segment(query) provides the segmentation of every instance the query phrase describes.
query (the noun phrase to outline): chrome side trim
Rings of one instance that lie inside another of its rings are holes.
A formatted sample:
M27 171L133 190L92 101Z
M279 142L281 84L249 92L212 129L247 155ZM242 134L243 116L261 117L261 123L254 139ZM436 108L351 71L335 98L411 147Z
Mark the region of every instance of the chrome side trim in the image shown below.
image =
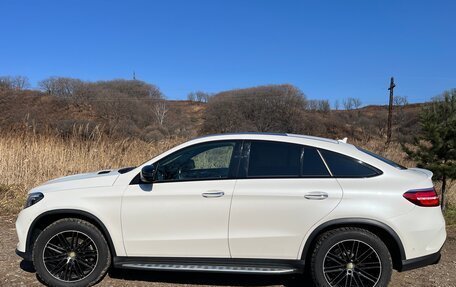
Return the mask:
M124 268L133 269L164 270L175 271L192 271L215 272L242 273L270 274L287 274L294 273L298 270L291 268L285 268L263 267L237 266L213 265L207 265L185 264L158 264L147 263L143 264L137 263L127 263L120 265Z

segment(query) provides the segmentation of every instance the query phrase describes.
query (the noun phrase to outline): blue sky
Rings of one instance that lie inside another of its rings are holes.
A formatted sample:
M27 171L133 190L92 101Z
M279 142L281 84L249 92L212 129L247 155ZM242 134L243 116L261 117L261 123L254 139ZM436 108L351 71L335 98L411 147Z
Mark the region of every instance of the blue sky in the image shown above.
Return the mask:
M407 96L411 102L427 100L447 89L456 88L456 1L395 1L391 0L327 1L218 0L204 1L43 1L1 0L0 5L0 24L2 28L0 47L0 75L27 75L34 86L41 79L55 75L79 78L92 81L119 78L131 78L134 70L139 79L155 84L171 99L184 99L189 91L201 90L211 92L267 84L289 83L298 86L309 98L333 100L359 96L364 104L383 104L387 102L389 76L395 76L397 84L396 94Z

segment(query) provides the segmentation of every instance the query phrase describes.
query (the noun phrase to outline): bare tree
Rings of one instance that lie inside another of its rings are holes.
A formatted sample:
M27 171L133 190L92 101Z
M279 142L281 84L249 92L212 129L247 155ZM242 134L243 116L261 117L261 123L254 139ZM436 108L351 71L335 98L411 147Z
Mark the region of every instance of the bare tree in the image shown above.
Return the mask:
M195 101L205 103L207 103L209 99L211 96L212 95L206 92L201 91L197 91L195 92L191 92L187 95L187 99L190 101Z
M212 96L209 100L207 109L205 111L205 121L203 127L203 132L212 133L249 131L270 132L298 132L302 131L303 122L302 115L307 103L304 94L297 88L291 85L269 85L244 89L240 89L222 92Z
M194 92L190 92L187 96L187 100L191 101L195 101L196 100L196 96Z
M343 102L343 106L345 110L352 110L353 108L353 104L351 100L351 98L347 98L349 99L344 99Z
M1 76L0 79L0 90L7 90L12 89L12 84L11 77L9 76Z
M354 108L357 109L361 107L362 103L360 99L358 98L352 98Z
M362 104L361 100L358 98L354 98L350 97L348 98L343 100L343 105L345 110L347 110L358 109Z
M13 80L13 88L17 90L23 90L29 88L30 88L30 83L27 77L23 76L16 76L12 78Z
M80 87L84 84L81 80L77 79L62 77L51 77L38 82L40 89L52 95L64 98L67 98L75 95Z
M162 127L164 123L168 110L168 108L165 101L163 99L162 101L158 101L154 104L153 109L153 113L157 123L160 127Z
M335 110L339 110L340 106L340 104L339 100L336 99L334 105Z
M307 110L314 111L322 112L326 113L330 111L330 105L328 100L308 100L307 103L307 107L306 105Z
M28 78L24 76L3 76L1 77L0 78L0 89L21 90L23 90L30 87L30 84Z
M396 106L405 106L409 104L408 100L406 96L402 96L396 95L398 96L394 96L393 103Z

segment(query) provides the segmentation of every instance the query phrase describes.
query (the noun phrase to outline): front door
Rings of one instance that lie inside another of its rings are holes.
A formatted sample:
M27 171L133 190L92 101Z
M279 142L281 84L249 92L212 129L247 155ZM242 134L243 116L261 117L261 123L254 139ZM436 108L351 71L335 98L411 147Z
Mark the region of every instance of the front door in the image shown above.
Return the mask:
M228 230L230 203L236 180L234 176L239 158L236 154L240 148L240 143L235 141L221 141L199 144L184 148L154 163L156 170L156 180L151 184L130 184L124 194L122 204L122 225L125 249L128 256L196 257L230 257L228 241Z

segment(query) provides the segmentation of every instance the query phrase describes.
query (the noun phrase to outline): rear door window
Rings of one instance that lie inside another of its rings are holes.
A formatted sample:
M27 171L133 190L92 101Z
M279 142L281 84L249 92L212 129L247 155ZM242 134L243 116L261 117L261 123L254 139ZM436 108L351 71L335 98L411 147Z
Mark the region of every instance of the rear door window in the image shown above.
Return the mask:
M289 143L266 141L252 141L250 144L250 152L247 171L247 177L300 177L302 147L303 146Z
M321 157L316 148L310 147L305 147L303 155L302 174L303 177L329 177L330 175Z

